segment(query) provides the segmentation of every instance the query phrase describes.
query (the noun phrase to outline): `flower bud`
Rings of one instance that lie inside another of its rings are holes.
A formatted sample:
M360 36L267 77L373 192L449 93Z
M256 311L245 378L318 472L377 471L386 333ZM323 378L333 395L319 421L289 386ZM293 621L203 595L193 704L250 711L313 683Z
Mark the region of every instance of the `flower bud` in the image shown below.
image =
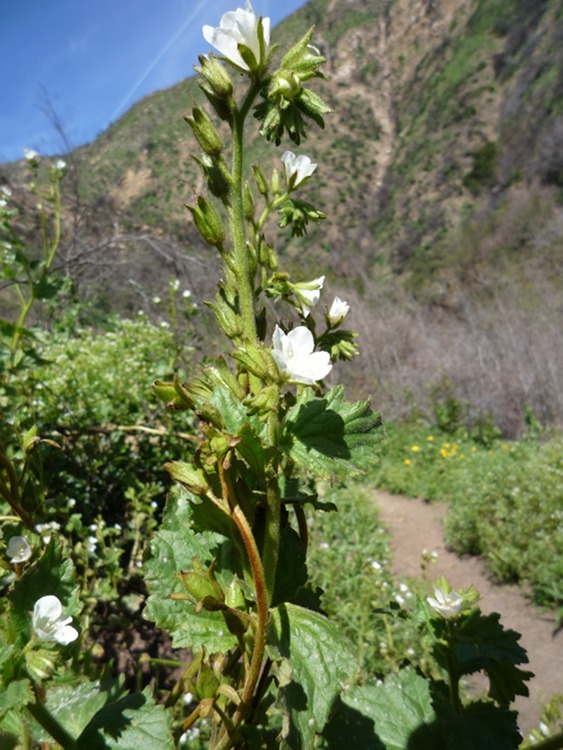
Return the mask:
M205 153L211 156L219 156L223 148L223 144L218 132L211 120L205 111L198 107L194 107L192 111L192 115L185 115L184 120L190 125L199 144Z
M273 77L268 93L271 98L281 98L288 100L292 99L300 93L302 89L301 82L297 74L287 71L279 70Z
M199 196L197 200L196 206L190 206L186 204L186 208L191 212L195 225L205 242L212 246L217 246L223 243L226 235L222 220L220 216L212 202L206 200L203 196Z
M200 167L206 179L208 188L214 196L222 199L230 193L231 187L231 177L222 160L213 158L207 154L203 154L201 158L192 155L192 157Z
M247 220L251 220L254 218L255 208L255 203L253 194L249 184L245 181L243 188L243 206L244 216Z
M200 67L195 66L195 70L203 76L209 84L213 93L218 97L226 100L233 93L233 83L225 68L215 56L211 56L199 55Z
M215 560L208 570L195 555L193 559L193 570L176 575L183 583L187 591L197 602L196 612L204 609L208 611L217 611L223 608L225 600L225 596L221 587L215 578L214 574Z
M55 672L55 663L57 656L55 652L44 649L38 649L26 652L25 658L27 671L33 680L40 683L49 678Z
M206 664L202 664L201 668L197 677L195 689L199 701L203 701L214 698L217 690L220 684L219 680L210 667Z
M267 181L263 172L258 164L253 164L252 168L257 186L260 193L265 196L267 195L269 190Z
M244 402L249 414L266 415L275 410L279 396L279 387L276 385L272 385L263 388L255 395L246 398Z
M194 407L194 403L192 398L179 382L177 378L171 383L158 380L153 382L152 391L155 396L166 403L167 407L179 411L185 411Z

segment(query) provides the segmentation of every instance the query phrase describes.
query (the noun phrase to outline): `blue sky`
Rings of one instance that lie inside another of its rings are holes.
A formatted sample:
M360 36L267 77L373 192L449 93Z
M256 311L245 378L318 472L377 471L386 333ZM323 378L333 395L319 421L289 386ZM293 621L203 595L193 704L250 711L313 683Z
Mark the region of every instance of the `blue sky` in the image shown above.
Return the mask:
M22 158L24 148L33 148L43 154L61 153L62 145L41 105L44 90L62 122L73 147L91 141L124 113L133 103L152 91L168 87L192 74L197 55L210 50L201 33L203 24L218 25L223 12L245 6L243 0L0 0L0 162ZM252 0L255 13L270 17L274 25L304 4L306 0Z

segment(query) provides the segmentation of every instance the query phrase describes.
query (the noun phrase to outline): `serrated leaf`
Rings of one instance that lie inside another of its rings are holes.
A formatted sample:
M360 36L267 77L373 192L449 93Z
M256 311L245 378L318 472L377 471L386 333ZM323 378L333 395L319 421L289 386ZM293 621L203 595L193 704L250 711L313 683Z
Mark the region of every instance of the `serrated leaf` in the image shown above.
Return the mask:
M363 750L446 750L434 723L436 718L429 688L430 683L411 669L404 669L389 677L379 685L366 685L353 687L343 692L323 733L323 749L334 750L350 746Z
M148 686L142 693L124 696L115 701L108 702L97 712L83 732L77 739L76 743L80 750L172 750L175 746L171 731L171 714L162 707L155 704Z
M282 427L282 447L298 464L320 476L327 478L334 475L347 476L365 468L373 461L376 445L381 441L381 416L373 412L368 402L347 402L343 400L343 388L339 386L333 389L323 398L311 398L310 391L306 391L287 415Z
M454 634L450 647L457 671L460 675L473 673L482 670L487 673L490 683L489 695L501 705L506 706L518 695L527 696L529 691L525 683L534 673L519 669L516 665L529 662L525 649L519 644L520 634L513 630L504 628L500 621L500 614L494 613L483 615L479 609L473 609L460 624ZM445 667L447 655L443 647L439 645L435 648L438 661Z
M204 645L209 653L227 650L236 644L236 640L227 629L223 616L220 612L210 612L203 610L197 615L191 602L170 599L170 593L186 593L182 582L176 578L176 574L193 568L193 558L197 556L204 565L209 566L227 542L219 534L211 532L195 533L192 528L192 511L189 492L182 495L172 494L169 499L161 528L151 542L150 555L145 564L147 586L150 594L144 613L145 617L170 633L176 648L191 647L196 649ZM228 584L232 577L220 558L216 570L217 574L224 571L223 583Z
M274 610L268 633L268 652L274 660L287 659L293 671L291 683L279 691L289 719L289 733L285 740L286 746L292 750L306 750L313 747L315 736L322 731L343 682L350 674L351 665L355 664L355 657L346 645L339 626L318 613L290 604L283 604Z

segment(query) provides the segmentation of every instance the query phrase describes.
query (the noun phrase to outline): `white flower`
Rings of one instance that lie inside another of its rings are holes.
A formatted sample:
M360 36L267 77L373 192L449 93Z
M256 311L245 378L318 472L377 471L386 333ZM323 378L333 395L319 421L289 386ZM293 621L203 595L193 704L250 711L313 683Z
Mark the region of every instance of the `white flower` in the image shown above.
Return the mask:
M377 561L373 560L371 563L371 567L375 570L380 571L382 568L382 564Z
M328 352L314 352L314 339L312 334L305 326L299 326L286 334L276 325L272 338L273 344L273 357L282 375L290 382L311 385L325 377L331 370L330 356Z
M0 198L0 207L3 208L7 205L7 200L3 198Z
M312 308L317 305L320 298L320 292L324 284L325 276L322 276L309 282L295 284L293 288L296 295L301 303L302 311L305 318L308 316Z
M86 540L86 548L88 552L93 553L95 552L98 542L97 538L94 536L88 536Z
M30 545L24 537L18 536L12 536L9 541L6 552L6 555L11 559L12 563L21 563L29 560L32 554L32 550Z
M296 156L292 151L286 151L281 158L284 165L284 170L285 178L288 189L297 188L303 182L311 176L317 167L317 163L312 163L310 158L305 155Z
M24 149L24 156L26 160L30 161L35 160L39 158L39 156L38 152L32 149Z
M44 544L49 544L51 537L51 531L56 531L60 529L60 524L54 521L42 524L36 524L35 529L41 536L42 540Z
M239 48L241 44L250 49L259 65L262 61L260 53L260 42L258 32L258 21L249 0L246 0L246 10L239 8L235 11L229 11L222 16L219 27L213 27L206 24L203 28L203 35L206 41L214 47L226 58L238 67L249 72L249 67L240 54ZM267 55L270 39L270 18L263 18L262 23L265 53Z
M337 295L334 299L328 314L328 320L332 328L335 327L342 323L349 311L350 307L348 303L342 300Z
M432 608L446 619L454 619L459 615L463 602L463 597L455 592L446 593L440 587L434 587L434 597L427 597L427 601Z
M47 595L36 601L34 608L32 622L33 628L41 640L52 641L65 645L75 640L78 636L77 630L69 624L72 620L72 617L64 617L62 611L62 605L59 599L53 595Z
M66 167L66 163L64 160L60 159L58 159L55 163L54 165L56 169L61 170L65 169Z
M182 295L184 299L189 299L192 295L191 291L187 289L183 291Z
M180 287L180 282L178 279L174 279L170 281L170 288L174 291L178 291Z
M153 304L157 305L161 303L162 300L161 299L159 296L154 296L152 300Z
M2 193L6 198L10 198L12 195L12 189L7 186L1 186L0 189L0 193Z

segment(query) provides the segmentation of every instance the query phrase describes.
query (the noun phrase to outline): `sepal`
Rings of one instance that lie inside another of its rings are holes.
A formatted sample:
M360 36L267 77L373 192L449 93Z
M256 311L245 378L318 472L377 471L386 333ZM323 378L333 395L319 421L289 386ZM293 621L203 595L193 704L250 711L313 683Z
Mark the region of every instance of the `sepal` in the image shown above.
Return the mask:
M197 229L206 243L212 246L219 246L224 242L226 235L224 226L221 218L217 210L211 201L206 200L203 196L199 196L195 206L185 205L192 215Z

